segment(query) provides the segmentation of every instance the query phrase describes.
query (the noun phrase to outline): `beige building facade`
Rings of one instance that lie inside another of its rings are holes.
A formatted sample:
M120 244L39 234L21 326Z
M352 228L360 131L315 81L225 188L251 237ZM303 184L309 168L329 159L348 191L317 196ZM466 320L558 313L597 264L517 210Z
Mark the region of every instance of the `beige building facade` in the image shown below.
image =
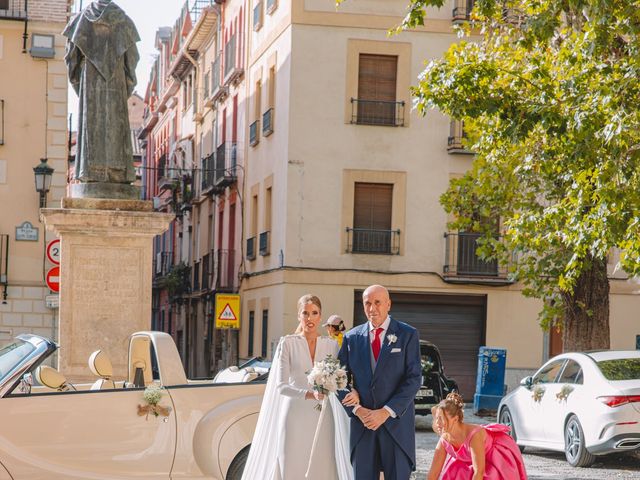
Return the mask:
M393 295L391 314L418 327L422 338L436 343L441 348L448 373L456 379L466 397L473 395L479 345L507 348L508 385L514 385L524 373L537 368L554 350L551 335L541 329L537 320L539 302L523 297L521 286L508 281L505 266L479 260L473 235L447 231L447 216L438 200L452 178L460 175L471 166L472 157L460 143L461 128L433 110L422 118L411 108L410 85L416 83L425 61L437 58L457 39L452 27L456 19L464 18L466 2L447 1L444 8L430 12L424 28L389 37L387 31L402 21L407 3L402 0L345 2L337 11L333 3L322 0L252 0L248 35L247 84L247 116L249 125L244 187L242 319L239 343L240 357L270 356L279 337L295 330L297 322L296 300L305 293L317 294L323 301L323 317L339 313L350 327L365 321L360 298L365 287L376 282L387 286ZM633 313L640 305L636 284L617 274L611 281L611 344L613 349L634 349L639 328Z
M0 3L0 342L20 333L30 332L57 339L57 297L45 285L46 272L55 265L46 258L45 245L56 237L46 231L39 217L39 196L35 189L33 169L46 157L48 166L54 169L50 190L46 198L48 206L58 206L65 192L68 148L67 109L67 76L64 58L65 40L60 34L68 20L72 1L64 0L36 0L26 1L6 0Z

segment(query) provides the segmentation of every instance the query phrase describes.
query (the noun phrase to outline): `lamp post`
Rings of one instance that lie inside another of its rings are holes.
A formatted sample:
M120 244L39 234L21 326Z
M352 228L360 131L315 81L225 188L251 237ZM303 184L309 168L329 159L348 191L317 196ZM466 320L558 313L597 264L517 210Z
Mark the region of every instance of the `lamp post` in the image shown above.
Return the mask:
M36 190L40 195L40 208L46 207L46 196L50 188L53 172L55 170L47 165L47 158L43 158L38 166L33 168L35 179L35 186Z

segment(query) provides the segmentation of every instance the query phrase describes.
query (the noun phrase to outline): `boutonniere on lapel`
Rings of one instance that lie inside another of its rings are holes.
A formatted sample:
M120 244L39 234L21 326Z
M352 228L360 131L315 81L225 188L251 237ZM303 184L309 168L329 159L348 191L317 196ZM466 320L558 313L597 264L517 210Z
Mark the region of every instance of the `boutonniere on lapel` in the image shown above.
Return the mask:
M397 341L397 336L394 334L389 334L388 336L387 334L388 345L391 345Z

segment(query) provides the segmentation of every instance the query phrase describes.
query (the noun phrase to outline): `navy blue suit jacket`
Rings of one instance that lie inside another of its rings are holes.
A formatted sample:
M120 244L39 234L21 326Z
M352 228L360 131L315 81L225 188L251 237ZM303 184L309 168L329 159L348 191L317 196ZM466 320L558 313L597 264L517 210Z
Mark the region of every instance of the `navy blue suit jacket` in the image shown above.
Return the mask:
M340 363L346 367L351 377L351 383L360 395L360 404L369 409L378 409L388 405L395 413L397 418L389 417L382 426L406 454L415 469L415 419L414 398L421 385L421 366L418 330L408 324L391 319L380 353L375 370L371 366L371 349L368 322L352 329L344 337L339 356ZM368 430L352 412L352 408L347 408L347 412L351 417L351 430L350 439L352 462L354 449L363 434ZM395 335L397 341L391 342L389 337Z

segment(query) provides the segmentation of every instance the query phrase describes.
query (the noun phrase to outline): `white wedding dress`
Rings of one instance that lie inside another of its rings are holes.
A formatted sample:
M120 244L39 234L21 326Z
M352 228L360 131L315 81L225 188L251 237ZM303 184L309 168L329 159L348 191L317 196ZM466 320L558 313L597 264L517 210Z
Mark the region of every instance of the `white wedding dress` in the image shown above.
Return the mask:
M351 480L352 472L349 457L348 417L334 394L330 394L323 404L325 409L323 413L314 408L319 403L314 400L305 400L305 393L312 389L307 380L307 374L313 366L307 340L301 335L289 335L282 338L275 353L253 441L242 479L249 480ZM337 359L338 344L330 338L319 337L316 345L315 362L321 361L330 355Z

